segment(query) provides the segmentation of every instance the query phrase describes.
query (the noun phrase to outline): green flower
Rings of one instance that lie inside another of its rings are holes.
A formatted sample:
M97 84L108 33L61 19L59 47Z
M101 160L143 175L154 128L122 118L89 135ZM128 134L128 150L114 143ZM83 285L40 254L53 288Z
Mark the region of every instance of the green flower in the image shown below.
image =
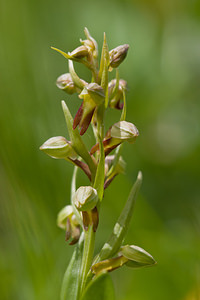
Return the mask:
M58 159L65 159L69 158L71 159L75 159L77 158L77 154L74 150L71 145L71 142L66 140L64 137L60 136L56 136L49 139L40 147L40 151L41 150L48 155L53 158Z
M105 151L105 155L107 155L114 149L119 145L125 141L127 141L130 143L134 143L136 139L139 135L139 132L135 125L129 122L125 121L121 121L119 122L114 124L108 131L103 141L104 151ZM99 144L95 144L92 148L91 147L90 154L94 154L98 149L99 151Z
M67 240L71 239L70 245L72 245L78 242L80 235L80 226L78 222L74 213L72 205L66 205L59 213L57 219L57 224L60 228L65 230L66 232L66 239L64 240L69 241Z
M123 90L124 92L127 88L127 83L125 80L121 79L119 81L117 89L116 88L117 81L118 80L114 79L113 80L109 82L108 88L108 92L109 100L110 100L109 105L111 108L115 108L120 110L123 109L123 103L120 103L120 102L123 98Z
M86 131L91 121L96 108L105 100L105 96L104 91L102 87L96 83L91 83L86 85L79 96L79 98L83 99L83 101L74 119L73 125L73 129L74 129L79 125L81 129L80 131L80 135L83 135Z

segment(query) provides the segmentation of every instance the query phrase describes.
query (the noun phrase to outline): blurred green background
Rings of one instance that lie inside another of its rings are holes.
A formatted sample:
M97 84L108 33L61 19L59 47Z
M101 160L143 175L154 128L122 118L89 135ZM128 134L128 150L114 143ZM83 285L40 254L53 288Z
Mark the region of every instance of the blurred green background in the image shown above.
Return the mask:
M0 229L1 233L0 254L0 300L31 300L58 299L62 277L73 250L64 242L64 233L56 227L56 217L59 210L70 201L70 184L73 167L67 163L51 159L39 151L39 146L50 137L58 135L68 136L59 100L65 99L74 115L81 101L74 97L67 96L55 86L56 77L67 71L67 62L62 56L50 49L51 45L70 52L79 45L79 38L84 38L83 30L86 25L101 47L104 30L106 33L110 49L124 43L129 43L130 47L127 58L120 68L120 76L129 82L127 121L133 122L139 128L140 136L135 145L124 145L123 156L127 163L127 175L120 175L107 190L102 208L96 246L97 252L109 235L139 170L143 172L144 180L141 192L135 208L134 216L126 239L126 243L139 245L151 253L159 263L156 267L137 270L125 268L113 272L112 276L116 289L116 300L156 300L189 300L200 299L199 289L200 281L200 175L199 171L200 163L200 124L199 120L200 110L200 2L196 0L173 0L81 1L24 0L12 1L0 0L0 142ZM109 109L109 124L118 121L119 113ZM91 143L92 134L90 130L85 134L85 142ZM78 72L83 78L89 74L79 67ZM80 171L80 181L87 183Z

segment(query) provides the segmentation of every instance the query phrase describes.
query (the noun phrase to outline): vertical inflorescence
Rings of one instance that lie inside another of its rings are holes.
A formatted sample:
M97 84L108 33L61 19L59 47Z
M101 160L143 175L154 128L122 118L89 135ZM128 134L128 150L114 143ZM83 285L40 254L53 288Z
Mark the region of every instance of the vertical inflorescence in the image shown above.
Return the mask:
M126 121L126 98L127 82L119 77L118 67L123 62L127 55L129 44L121 45L109 51L105 34L101 54L100 61L97 43L85 27L86 40L81 40L81 45L71 52L66 53L56 48L51 47L68 59L69 73L62 74L57 80L56 86L68 94L77 93L82 102L74 118L72 116L65 102L61 101L68 130L70 141L61 136L50 138L39 148L53 158L65 160L75 165L72 181L71 196L71 203L63 208L58 215L57 225L66 231L66 239L70 245L77 244L74 255L64 277L61 293L61 299L85 299L88 290L95 279L104 274L125 265L135 268L156 264L151 255L141 248L133 245L123 245L123 240L127 230L133 210L134 202L137 196L142 180L142 175L140 171L138 177L110 237L94 260L95 233L98 227L99 219L99 212L105 189L109 187L114 178L119 174L125 172L125 163L121 155L122 146L124 142L134 143L139 134L138 130L134 124ZM104 129L104 120L105 112L109 107L121 111L118 122L112 125L105 134ZM91 71L91 79L90 83L79 77L75 71L73 62L81 63ZM91 149L87 149L82 137L87 130L91 124L96 141ZM88 176L90 184L87 186L75 186L78 167ZM115 70L115 78L109 82L109 73ZM76 275L74 279L71 270Z

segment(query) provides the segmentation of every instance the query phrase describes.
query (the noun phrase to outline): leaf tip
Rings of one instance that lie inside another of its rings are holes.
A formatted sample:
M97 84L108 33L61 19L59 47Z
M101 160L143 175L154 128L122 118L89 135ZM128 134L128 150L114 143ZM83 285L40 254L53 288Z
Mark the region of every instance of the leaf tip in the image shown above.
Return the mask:
M65 115L68 111L68 109L67 105L63 99L61 102L62 109Z
M142 171L139 171L138 174L137 179L140 181L142 181L143 177Z
M52 46L50 48L53 50L58 51L58 49Z
M104 31L104 42L106 45L106 33Z
M66 104L64 100L61 100L61 102L62 108L66 107Z

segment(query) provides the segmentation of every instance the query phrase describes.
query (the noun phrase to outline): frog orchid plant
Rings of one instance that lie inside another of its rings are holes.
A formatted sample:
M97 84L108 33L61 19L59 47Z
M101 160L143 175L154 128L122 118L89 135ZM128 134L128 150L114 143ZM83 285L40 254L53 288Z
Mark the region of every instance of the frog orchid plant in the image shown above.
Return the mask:
M127 201L109 237L98 254L94 258L95 235L98 228L99 218L99 213L104 196L106 190L117 175L125 172L125 163L121 155L123 142L127 142L131 144L135 142L139 134L138 130L135 125L126 120L126 100L125 95L127 88L127 82L119 77L118 67L124 61L130 45L121 45L109 51L105 34L99 63L98 44L90 34L87 28L84 29L86 40L80 40L81 46L70 52L66 53L56 48L52 48L63 55L68 61L69 71L58 78L56 83L58 88L69 94L77 93L82 102L74 118L71 114L66 103L62 100L62 106L70 138L69 142L65 137L57 136L49 139L39 148L52 158L65 160L75 165L71 185L71 204L66 205L58 214L57 225L66 232L65 239L71 245L76 244L73 255L64 275L61 291L61 300L82 300L91 299L100 300L115 299L112 283L108 273L125 265L132 268L151 266L156 263L153 257L143 249L134 245L124 245L123 241L129 226L134 206L142 181L142 175L140 171L131 190ZM121 111L119 121L111 126L108 131L104 133L104 122L105 112L109 107ZM91 71L91 82L89 83L79 77L75 71L73 62L81 63ZM96 142L91 149L87 149L82 137L91 124ZM82 170L88 178L90 185L77 187L76 181L78 168ZM109 82L109 73L115 69L115 78ZM110 154L113 150L114 154Z

